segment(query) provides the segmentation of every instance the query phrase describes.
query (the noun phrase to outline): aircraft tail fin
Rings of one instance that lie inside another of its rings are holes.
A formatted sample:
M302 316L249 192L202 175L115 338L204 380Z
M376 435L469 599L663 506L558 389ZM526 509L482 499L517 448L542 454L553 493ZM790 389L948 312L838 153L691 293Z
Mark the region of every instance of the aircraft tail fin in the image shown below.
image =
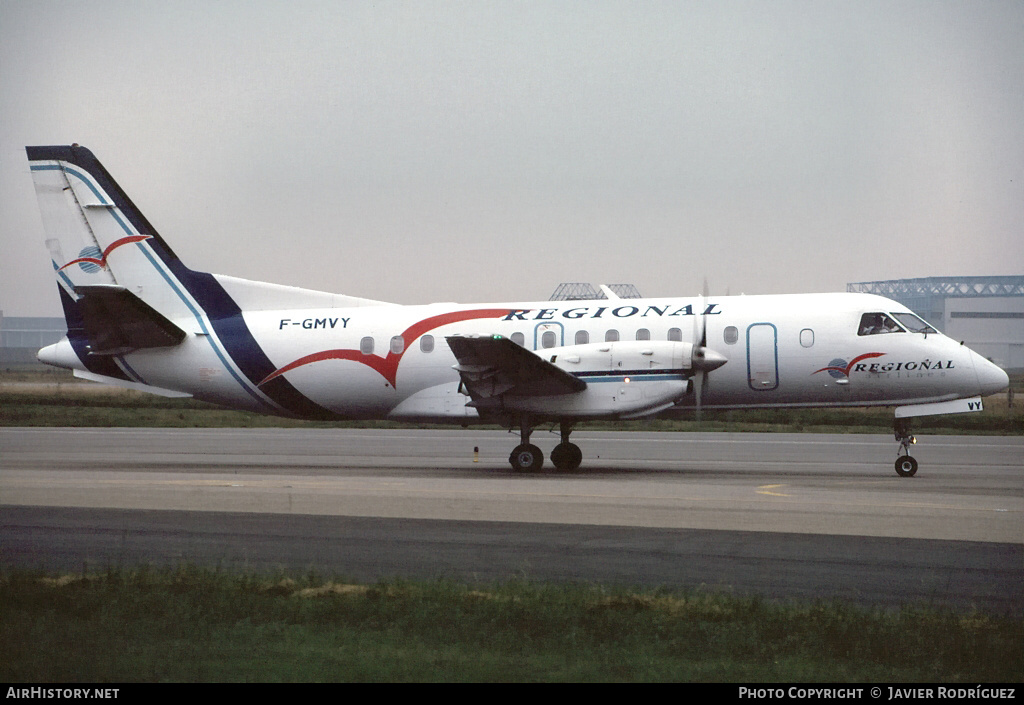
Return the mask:
M369 306L381 303L249 281L188 269L89 149L77 145L29 146L26 150L42 216L46 242L52 260L68 328L67 339L40 351L38 358L45 363L86 372L93 377L152 386L150 380L164 373L156 368L146 348L185 348L193 341L204 369L223 371L227 384L214 391L207 386L207 398L256 410L305 416L331 416L281 378L262 388L257 385L277 368L252 334L243 311L286 307Z
M141 212L90 151L77 145L64 146L39 146L26 148L43 222L46 240L70 328L81 313L76 305L82 298L79 287L121 287L167 318L186 313L173 289L181 287L180 276L189 273Z
M385 306L386 302L251 281L190 270L181 261L90 150L77 145L26 147L43 221L46 240L70 326L77 313L67 310L79 301L78 287L121 286L168 319L190 318L206 314L215 319L236 315L239 309L252 310L269 307Z

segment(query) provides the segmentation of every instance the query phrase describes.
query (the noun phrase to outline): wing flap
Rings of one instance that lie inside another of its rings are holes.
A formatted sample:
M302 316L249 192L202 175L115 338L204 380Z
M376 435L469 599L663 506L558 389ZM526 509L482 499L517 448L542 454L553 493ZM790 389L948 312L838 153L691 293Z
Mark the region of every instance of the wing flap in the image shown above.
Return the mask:
M192 398L192 394L119 379L76 369L73 373L75 377L97 383L154 394L159 396L171 398Z

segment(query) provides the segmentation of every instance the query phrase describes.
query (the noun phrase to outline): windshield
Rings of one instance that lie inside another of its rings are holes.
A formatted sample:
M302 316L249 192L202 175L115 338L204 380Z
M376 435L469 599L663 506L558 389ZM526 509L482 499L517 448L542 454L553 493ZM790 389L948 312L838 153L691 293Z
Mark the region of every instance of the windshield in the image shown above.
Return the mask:
M890 333L901 333L905 331L888 315L880 312L864 313L858 329L858 334L862 336Z
M911 313L893 313L892 315L905 327L910 331L917 333L936 333L937 331L925 321L916 315Z

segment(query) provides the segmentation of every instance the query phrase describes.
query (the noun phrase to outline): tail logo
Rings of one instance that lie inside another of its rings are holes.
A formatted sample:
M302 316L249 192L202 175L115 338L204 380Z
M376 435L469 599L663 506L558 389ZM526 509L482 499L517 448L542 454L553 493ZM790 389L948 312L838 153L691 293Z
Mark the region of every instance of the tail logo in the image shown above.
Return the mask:
M102 252L95 246L88 246L80 251L78 258L70 261L57 270L61 271L76 264L86 273L94 273L107 266L107 257L115 250L124 245L149 239L150 235L134 235L119 239L112 243Z
M99 248L94 246L82 248L77 259L72 261L72 263L77 263L79 267L83 272L90 273L100 272L103 255Z

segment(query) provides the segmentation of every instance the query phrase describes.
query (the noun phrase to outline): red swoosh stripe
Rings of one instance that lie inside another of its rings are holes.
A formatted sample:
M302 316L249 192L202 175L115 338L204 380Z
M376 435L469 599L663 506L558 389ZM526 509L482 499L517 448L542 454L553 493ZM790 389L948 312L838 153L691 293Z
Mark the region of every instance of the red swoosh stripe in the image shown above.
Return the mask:
M380 374L390 383L392 387L396 387L397 368L405 350L401 353L389 352L386 358L374 355L366 355L358 350L348 349L335 349L311 354L300 358L274 371L259 382L257 386L262 386L273 379L301 366L327 360L350 360L366 365ZM441 326L468 320L503 317L516 309L480 309L454 312L431 317L418 322L406 329L402 334L407 346L424 334Z
M75 264L86 262L92 263L105 268L108 255L114 250L124 245L148 239L152 236L146 235L136 235L122 238L117 240L109 245L102 253L101 258L87 257L83 257L75 259L60 267L58 271L60 271Z

